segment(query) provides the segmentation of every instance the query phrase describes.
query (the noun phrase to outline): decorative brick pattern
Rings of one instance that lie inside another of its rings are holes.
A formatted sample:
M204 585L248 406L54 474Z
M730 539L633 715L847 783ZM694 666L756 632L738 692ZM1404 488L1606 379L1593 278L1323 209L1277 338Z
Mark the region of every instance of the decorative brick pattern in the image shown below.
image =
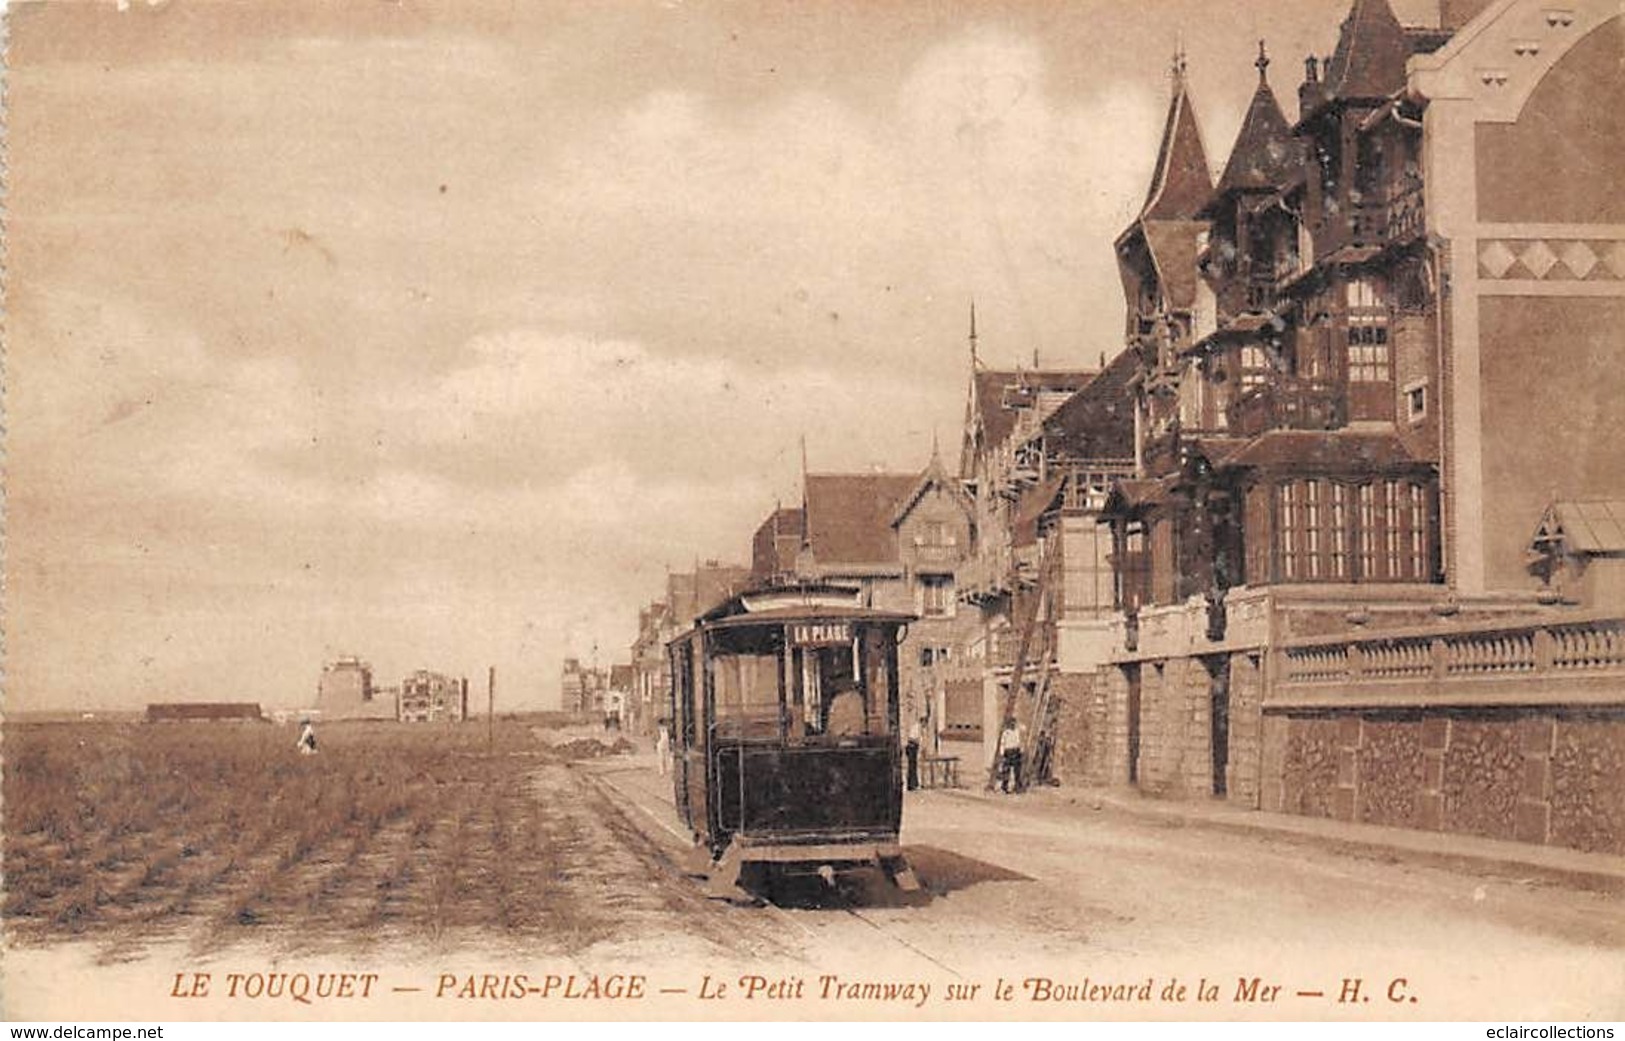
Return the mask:
M1342 744L1338 719L1292 718L1288 720L1282 766L1283 808L1286 812L1323 817L1335 817L1338 787L1338 765Z
M1556 723L1554 745L1550 761L1550 843L1586 850L1625 854L1625 718L1560 720Z
M1362 741L1356 756L1359 797L1358 817L1362 822L1394 826L1417 827L1419 822L1421 796L1424 785L1424 758L1421 726L1414 720L1397 721L1365 720Z
M1600 281L1625 281L1625 241L1600 239L1489 239L1480 241L1478 255L1480 277L1489 280Z
M1450 746L1444 755L1443 808L1445 829L1496 838L1511 839L1516 838L1516 820L1519 797L1523 787L1524 766L1516 720L1452 720Z

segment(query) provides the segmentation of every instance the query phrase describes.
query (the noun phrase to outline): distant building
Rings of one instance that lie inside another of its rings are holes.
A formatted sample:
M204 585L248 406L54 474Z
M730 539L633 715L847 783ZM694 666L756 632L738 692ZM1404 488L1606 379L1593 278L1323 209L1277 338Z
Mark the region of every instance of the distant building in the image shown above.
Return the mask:
M399 714L394 698L380 697L380 692L373 686L371 666L356 656L345 656L324 666L317 690L317 708L323 717L331 720L348 719L393 719Z
M258 703L224 703L198 702L194 703L153 703L146 706L146 722L259 722L265 719Z
M634 721L630 718L637 712L633 696L633 672L631 664L617 664L611 666L608 678L608 686L604 706L606 714L613 715L624 724Z
M630 648L629 678L624 703L623 724L640 733L653 734L658 720L668 714L669 679L665 643L687 628L704 612L757 584L752 568L706 560L690 572L668 573L665 597L639 610L638 633ZM795 551L800 546L800 510L785 510L784 529L778 544L787 553L788 567L793 568ZM566 661L564 707L569 712L578 702L582 671L578 662ZM603 676L604 689L619 689L612 675ZM580 711L593 711L590 704Z
M664 644L670 626L668 604L664 601L655 601L639 611L638 635L631 645L632 692L629 703L632 707L632 727L639 733L654 733L658 719L666 714L668 674Z
M401 681L398 718L404 722L461 722L468 718L467 680L452 677L420 668Z
M801 508L777 507L759 526L752 540L752 578L758 586L799 580L856 586L864 604L916 615L900 652L899 677L905 719L941 720L935 668L964 657L968 640L976 628L974 614L958 611L957 572L970 544L974 504L935 452L923 472L809 473L804 475Z
M573 713L590 714L601 710L601 696L602 686L596 670L583 667L579 658L570 657L564 660L561 683L561 706L564 711Z

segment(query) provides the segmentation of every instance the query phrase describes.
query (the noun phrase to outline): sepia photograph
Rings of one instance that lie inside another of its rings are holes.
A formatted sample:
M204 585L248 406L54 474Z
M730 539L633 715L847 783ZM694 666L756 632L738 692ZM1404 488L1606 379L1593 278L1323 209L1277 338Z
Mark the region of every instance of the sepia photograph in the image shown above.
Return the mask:
M0 1019L15 1023L173 1023L650 1021L1540 1023L1596 1038L1625 1017L1625 17L1620 0L615 0L13 0L4 13L4 661L0 727Z

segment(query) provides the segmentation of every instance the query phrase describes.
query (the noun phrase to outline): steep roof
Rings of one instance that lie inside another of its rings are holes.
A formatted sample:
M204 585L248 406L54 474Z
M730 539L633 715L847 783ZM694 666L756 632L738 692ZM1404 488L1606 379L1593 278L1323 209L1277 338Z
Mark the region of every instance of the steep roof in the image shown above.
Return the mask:
M1194 216L1211 195L1213 187L1203 144L1193 109L1189 101L1184 74L1184 59L1182 55L1175 59L1174 84L1158 154L1147 197L1138 220L1186 220Z
M1259 58L1255 63L1259 70L1259 81L1215 192L1214 202L1239 191L1270 190L1282 184L1298 157L1298 145L1267 79L1268 60L1261 41ZM1213 209L1213 202L1205 209Z
M1059 454L1071 459L1132 458L1134 453L1134 395L1129 384L1138 371L1138 361L1132 351L1123 350L1087 384L1057 409L1044 425L1053 440L1053 446Z
M1024 395L1046 392L1074 392L1086 385L1096 374L1094 370L997 370L984 369L973 372L974 388L979 419L983 432L984 445L993 446L1000 444L1009 436L1015 425L1017 415L1028 403Z
M969 516L974 510L959 483L951 478L942 462L939 449L934 443L932 456L924 470L916 478L908 493L899 501L890 522L893 527L900 525L924 495L934 486L944 488Z
M875 474L808 474L805 479L807 542L818 565L889 563L899 558L891 521L901 502L913 490L918 475L879 473Z
M1405 82L1405 65L1415 45L1385 0L1355 0L1342 25L1338 42L1322 76L1323 90L1329 99L1382 99L1402 88Z
M1041 517L1055 505L1065 486L1065 475L1050 478L1027 490L1018 502L1016 515L1012 524L1012 541L1015 546L1031 545L1037 540L1038 524Z
M1208 226L1203 222L1182 220L1149 222L1141 224L1148 251L1169 310L1188 311L1194 307L1199 276L1196 263L1199 236Z
M1275 468L1305 468L1344 472L1372 469L1385 470L1419 465L1419 461L1408 451L1396 435L1384 432L1274 430L1259 436L1232 453L1224 454L1213 460L1217 465Z

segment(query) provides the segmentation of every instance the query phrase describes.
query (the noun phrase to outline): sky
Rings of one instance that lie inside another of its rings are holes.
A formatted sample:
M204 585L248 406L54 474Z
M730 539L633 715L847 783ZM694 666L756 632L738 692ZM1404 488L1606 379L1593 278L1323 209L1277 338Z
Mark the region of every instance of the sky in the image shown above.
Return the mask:
M361 654L385 684L420 666L476 678L496 666L499 708L556 704L562 657L625 661L639 606L662 595L666 573L708 559L748 563L750 534L777 502L798 502L802 436L813 471L923 470L935 437L957 446L968 370L967 309L976 300L981 355L989 364L1091 367L1120 350L1123 306L1111 245L1143 201L1167 99L1171 52L1185 46L1194 107L1217 174L1256 82L1256 40L1268 39L1275 92L1291 118L1304 55L1330 53L1347 0L1220 4L1197 0L879 0L875 2L355 3L85 2L14 3L9 12L6 346L6 711L135 707L157 700L254 700L269 708L311 705L323 660ZM1403 21L1432 22L1432 0L1393 3Z

